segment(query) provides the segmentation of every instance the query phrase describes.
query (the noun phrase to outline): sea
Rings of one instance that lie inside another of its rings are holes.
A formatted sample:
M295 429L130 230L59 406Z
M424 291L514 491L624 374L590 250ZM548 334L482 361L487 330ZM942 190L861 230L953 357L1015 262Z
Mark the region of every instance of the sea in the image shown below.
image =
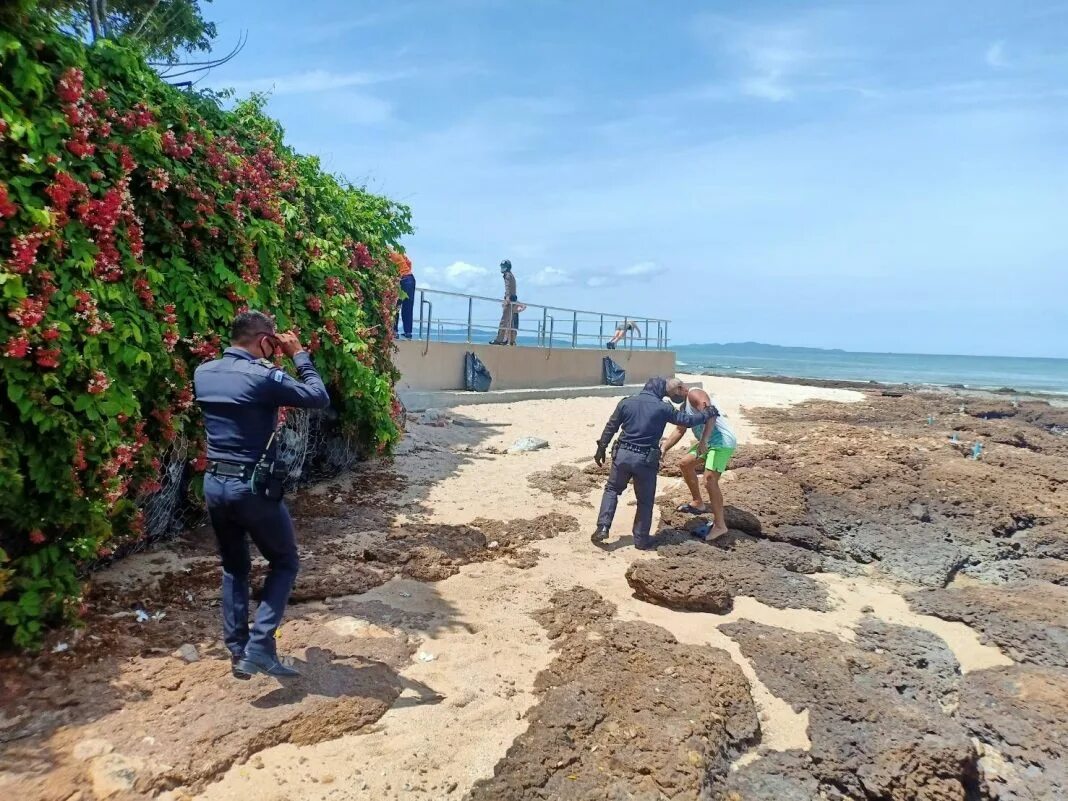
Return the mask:
M777 346L748 342L742 343L676 346L677 370L683 372L741 376L770 376L937 386L962 386L969 389L986 390L1011 389L1017 391L1068 395L1068 359L853 352L840 350Z

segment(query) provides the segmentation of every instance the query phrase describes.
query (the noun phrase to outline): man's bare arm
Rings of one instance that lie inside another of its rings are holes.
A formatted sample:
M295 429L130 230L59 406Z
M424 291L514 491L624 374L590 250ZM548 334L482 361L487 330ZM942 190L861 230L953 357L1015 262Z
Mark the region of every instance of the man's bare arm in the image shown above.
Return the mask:
M666 453L678 444L684 435L687 429L681 426L676 426L675 430L673 431L667 436L662 444L662 451Z

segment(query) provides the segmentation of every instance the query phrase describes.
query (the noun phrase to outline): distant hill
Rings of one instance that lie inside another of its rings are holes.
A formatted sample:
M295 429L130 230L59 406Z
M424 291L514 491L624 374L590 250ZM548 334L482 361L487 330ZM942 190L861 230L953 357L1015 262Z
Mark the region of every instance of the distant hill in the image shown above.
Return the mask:
M715 352L746 355L767 354L771 352L782 354L793 353L845 353L844 349L830 349L792 346L784 346L748 341L750 342L694 344L679 345L678 348L692 348Z

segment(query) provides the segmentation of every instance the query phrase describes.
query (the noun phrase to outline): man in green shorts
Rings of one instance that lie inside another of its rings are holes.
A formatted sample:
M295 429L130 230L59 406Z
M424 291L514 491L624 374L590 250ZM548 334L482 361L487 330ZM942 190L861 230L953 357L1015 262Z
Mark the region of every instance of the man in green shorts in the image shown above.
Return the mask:
M717 415L704 424L692 428L697 441L678 465L694 502L679 507L678 511L688 512L692 514L706 514L711 511L713 518L713 526L704 539L714 539L728 532L724 516L724 502L719 482L729 463L737 444L736 437L727 424L723 415ZM693 388L688 391L685 410L691 414L713 407L710 397L704 390ZM678 426L665 440L661 450L665 453L681 440L686 431L686 427ZM703 501L697 476L697 466L703 461L705 468L705 482L709 497L708 506Z

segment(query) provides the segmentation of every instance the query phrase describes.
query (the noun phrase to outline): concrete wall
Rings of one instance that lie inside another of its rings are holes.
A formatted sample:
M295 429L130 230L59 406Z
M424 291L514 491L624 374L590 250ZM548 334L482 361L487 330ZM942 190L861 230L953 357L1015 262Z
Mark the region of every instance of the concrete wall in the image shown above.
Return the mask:
M608 354L626 370L627 384L641 384L656 375L673 376L675 369L675 353L668 351L642 351L575 349L552 349L430 342L427 354L422 355L427 343L414 341L399 341L395 362L402 375L397 388L402 391L450 390L463 389L463 364L465 352L472 351L485 363L493 377L492 390L533 389L557 387L596 386L602 384L602 357Z

